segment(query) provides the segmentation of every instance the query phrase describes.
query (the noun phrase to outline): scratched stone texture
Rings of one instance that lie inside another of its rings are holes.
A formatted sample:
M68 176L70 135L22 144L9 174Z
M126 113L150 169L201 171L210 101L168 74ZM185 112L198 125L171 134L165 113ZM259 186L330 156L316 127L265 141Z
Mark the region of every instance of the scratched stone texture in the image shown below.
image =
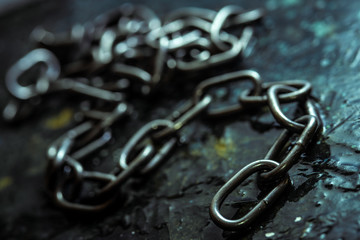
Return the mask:
M147 5L161 16L174 9L186 6L193 6L217 9L228 4L236 4L248 9L261 7L267 10L266 18L256 29L256 37L242 60L207 74L249 68L259 71L265 81L280 81L288 79L305 79L313 83L313 95L317 100L324 126L321 136L315 141L290 172L293 185L258 222L254 223L248 230L239 232L225 232L214 225L209 216L208 210L212 197L220 187L243 166L263 157L281 130L274 122L269 113L238 116L215 121L197 119L184 130L184 143L157 171L143 179L136 179L122 186L122 197L115 207L101 215L86 216L64 211L53 206L45 191L44 182L44 173L46 165L45 152L49 143L72 126L72 117L75 110L69 100L52 99L27 120L14 125L0 124L0 239L179 239L358 239L360 234L360 129L360 41L360 1L295 0L211 1L131 1ZM64 1L37 1L2 12L0 18L0 103L1 110L10 99L5 89L4 76L9 67L33 47L28 38L32 28L40 25L54 32L67 31L72 24L93 19L97 15L122 3L121 1L92 1L88 0ZM107 151L103 152L102 160L115 161L127 139L141 126L149 120L167 116L176 105L190 95L194 83L185 79L176 87L168 86L159 98L152 99L151 108L143 101L136 102L137 115L115 125L115 141ZM258 199L254 184L250 183L236 190L229 198L224 209L224 214L230 217L238 211L243 212ZM289 106L289 114L293 106Z

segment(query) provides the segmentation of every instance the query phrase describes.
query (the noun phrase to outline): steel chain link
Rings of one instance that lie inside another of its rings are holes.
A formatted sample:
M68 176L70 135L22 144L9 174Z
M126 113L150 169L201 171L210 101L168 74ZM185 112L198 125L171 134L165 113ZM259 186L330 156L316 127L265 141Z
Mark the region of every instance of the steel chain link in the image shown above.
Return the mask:
M311 84L303 80L298 80L264 83L258 73L252 70L243 70L219 75L200 82L194 90L192 98L168 117L151 121L138 130L128 141L123 148L116 167L109 173L84 169L83 160L106 145L112 138L112 128L118 120L133 113L127 99L139 94L146 95L157 91L157 87L163 83L172 72L181 72L186 75L192 72L221 66L230 61L235 61L247 46L253 34L252 24L263 17L264 11L260 9L247 11L237 6L225 6L217 12L212 10L197 8L185 8L172 11L162 22L148 7L126 4L98 17L92 22L81 25L75 25L69 33L54 34L41 28L36 28L30 37L40 47L31 51L12 66L6 76L6 85L13 98L4 110L3 117L9 121L23 120L40 101L58 92L75 94L93 100L90 108L81 110L84 121L53 142L48 149L47 187L57 205L68 209L93 212L102 210L114 203L119 192L120 186L130 179L151 172L168 157L179 142L180 130L192 120L200 115L204 117L221 117L236 113L244 113L267 107L279 124L286 129L274 143L264 158L250 163L233 176L215 195L210 207L210 216L218 226L225 229L236 230L246 227L282 194L291 182L288 173L289 169L298 162L300 157L314 137L321 123L318 118L310 96ZM220 209L227 196L247 178L254 173L258 173L258 185L272 183L273 189L253 208L245 215L238 219L228 219L220 213ZM220 108L213 106L217 97L212 95L210 90L229 85L235 82L250 82L252 86L243 90L235 103L222 103ZM296 102L305 113L302 117L292 120L281 111L281 104ZM29 85L22 84L20 80L29 76L29 71L36 69L35 82ZM289 139L295 135L298 136L294 144Z

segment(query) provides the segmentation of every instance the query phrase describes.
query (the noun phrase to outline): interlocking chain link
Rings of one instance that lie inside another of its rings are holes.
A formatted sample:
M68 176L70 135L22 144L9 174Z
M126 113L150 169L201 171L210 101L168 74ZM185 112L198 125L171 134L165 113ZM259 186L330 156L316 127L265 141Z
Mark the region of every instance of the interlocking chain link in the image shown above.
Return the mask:
M267 99L267 105L277 122L281 125L286 128L277 139L263 159L252 162L244 167L237 173L215 194L210 207L210 215L213 220L219 227L230 230L239 230L247 227L272 204L274 203L279 196L283 193L290 181L288 174L289 169L299 161L300 155L304 153L308 145L313 139L320 126L320 123L313 105L309 97L310 83L302 84L302 88L298 89L290 86L297 85L298 81L287 81L281 83L273 84L266 92L265 98L258 98L258 105L255 101L251 101L251 104L260 106L264 103L263 99ZM247 178L254 173L258 173L257 184L259 185L273 183L274 187L261 201L246 214L242 217L238 219L228 219L220 213L220 209L227 196ZM282 113L280 106L280 102L287 98L281 99L281 95L276 93L281 90L293 93L298 92L298 95L292 95L292 100L285 100L287 102L298 102L305 105L304 108L305 115L295 120L291 120ZM293 134L299 135L295 143L290 139Z
M241 70L212 77L202 81L194 88L192 97L166 118L153 120L142 127L131 137L123 147L116 166L109 173L86 169L84 160L104 147L112 138L112 131L117 121L134 113L129 101L136 96L157 93L160 86L175 74L180 73L185 77L195 72L221 67L226 63L236 60L246 48L254 33L251 25L263 17L264 11L260 9L247 11L237 6L226 6L217 11L191 7L176 10L168 14L162 22L148 7L125 4L98 17L94 21L75 25L69 33L55 34L40 28L34 29L31 38L39 48L32 50L9 69L5 82L9 92L13 97L2 113L6 120L15 121L23 119L36 108L41 100L61 94L73 94L89 101L86 107L80 107L82 119L75 127L62 135L50 145L47 152L48 164L46 185L56 204L67 209L91 212L103 210L115 202L121 186L129 180L154 171L172 152L180 142L181 130L192 120L200 116L204 118L225 117L235 113L244 114L267 107L279 124L285 128L264 158L250 163L233 176L215 195L210 207L210 216L220 228L235 230L246 227L283 193L291 181L287 171L296 164L321 125L310 96L311 84L303 80L293 80L277 82L263 82L259 74L252 70ZM220 209L227 196L253 173L258 173L258 185L272 185L272 190L260 202L240 219L228 219L221 214ZM297 102L305 114L293 121L281 111L281 104ZM232 92L242 91L235 102L220 102L212 91L225 86ZM24 85L22 79L34 80L32 84ZM246 89L237 87L240 82L245 82ZM291 141L296 135L297 141Z

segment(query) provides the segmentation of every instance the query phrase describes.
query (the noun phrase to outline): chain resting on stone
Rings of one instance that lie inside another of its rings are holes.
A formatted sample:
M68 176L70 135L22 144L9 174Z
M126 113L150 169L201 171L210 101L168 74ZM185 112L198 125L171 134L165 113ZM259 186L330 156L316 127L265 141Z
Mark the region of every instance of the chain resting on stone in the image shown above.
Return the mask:
M113 139L113 130L118 121L132 114L135 110L131 105L130 100L140 95L144 98L155 93L179 73L185 85L188 76L214 69L223 69L230 63L237 61L249 44L254 34L254 26L265 14L260 8L248 11L233 5L223 7L217 12L209 9L191 8L178 9L168 14L162 22L151 9L140 5L125 4L102 15L90 22L74 25L69 33L55 34L37 27L30 36L38 47L19 60L8 70L5 82L12 99L3 111L3 118L9 122L23 120L39 108L39 104L54 96L72 95L89 101L77 113L82 120L73 128L62 135L50 145L47 152L48 166L46 176L46 186L55 203L60 207L76 211L97 212L115 204L121 186L131 179L143 176L157 170L169 157L180 142L182 131L192 120L200 118L233 117L267 108L284 130L263 159L254 161L245 166L224 184L215 195L210 205L210 215L215 224L224 229L237 230L247 227L284 193L291 182L288 172L298 161L316 135L321 124L310 96L311 84L304 80L291 80L276 82L264 82L259 73L253 70L241 70L218 75L202 80L193 90L192 97L167 117L153 120L143 126L122 146L121 153L112 171L107 173L86 168L83 160L104 148ZM259 203L240 219L229 219L223 216L220 210L228 195L253 173L258 173L258 185L265 183L273 187ZM281 105L285 103L297 103L304 115L293 120L282 111ZM220 102L213 90L225 87L232 93L241 93L234 102ZM31 84L22 84L21 79L33 79ZM293 136L298 136L294 144L290 140ZM244 89L238 87L240 83L249 87Z

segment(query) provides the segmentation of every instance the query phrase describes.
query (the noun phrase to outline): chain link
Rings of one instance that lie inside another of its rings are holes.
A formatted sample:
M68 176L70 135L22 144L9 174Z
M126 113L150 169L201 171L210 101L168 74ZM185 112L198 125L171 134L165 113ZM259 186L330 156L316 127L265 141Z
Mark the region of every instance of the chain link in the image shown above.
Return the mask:
M192 7L175 10L167 15L163 22L148 7L125 4L118 8L101 15L91 22L75 25L69 33L55 34L37 27L30 36L39 48L31 51L12 66L6 76L6 86L13 97L2 113L7 121L16 121L26 118L41 100L54 96L58 93L75 95L89 100L89 106L81 110L81 122L52 143L48 149L47 187L56 204L67 209L90 212L102 210L115 203L121 186L129 180L152 172L167 158L180 142L181 129L195 118L225 117L235 113L244 114L267 107L279 124L285 128L263 159L252 162L241 169L215 194L210 207L210 216L220 228L237 230L248 226L282 195L291 181L288 172L299 160L321 125L314 106L310 98L311 84L303 80L293 80L277 82L263 82L259 74L252 70L241 70L212 77L201 82L195 87L191 98L166 118L153 120L142 127L127 141L113 170L107 173L85 169L83 161L106 146L112 138L112 131L117 121L133 113L129 100L139 95L158 94L159 87L169 80L173 74L181 73L185 77L199 71L222 67L230 61L236 61L247 46L254 33L252 25L263 17L264 11L260 9L247 11L237 6L226 6L217 11ZM258 186L270 184L273 188L256 206L239 219L228 219L221 214L220 209L227 196L253 173L258 173ZM293 121L280 110L282 103L297 103L305 114ZM241 92L234 102L219 102L218 97L210 91L226 86L231 94ZM23 78L35 81L27 86L21 83ZM251 87L238 87L244 82L250 83ZM293 136L298 136L295 142L290 141Z

